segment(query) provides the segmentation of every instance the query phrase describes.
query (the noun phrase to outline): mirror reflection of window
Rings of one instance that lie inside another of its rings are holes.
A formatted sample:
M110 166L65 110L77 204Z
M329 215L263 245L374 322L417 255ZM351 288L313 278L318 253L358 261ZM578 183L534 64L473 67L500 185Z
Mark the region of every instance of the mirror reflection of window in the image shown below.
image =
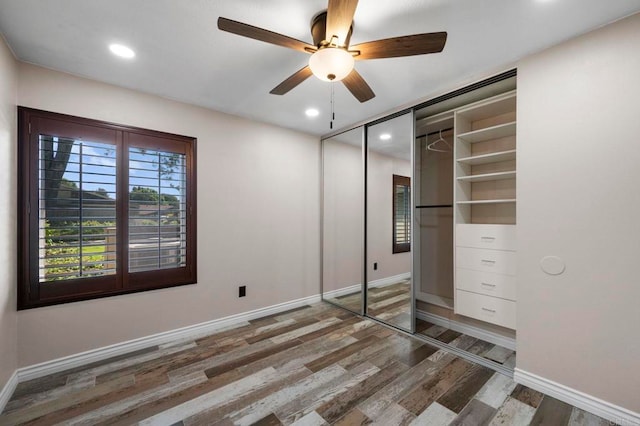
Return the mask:
M410 202L411 198L410 189L410 178L398 175L393 175L393 222L392 226L393 232L393 247L392 251L394 254L398 253L409 252L411 244L410 238L411 230L411 215Z

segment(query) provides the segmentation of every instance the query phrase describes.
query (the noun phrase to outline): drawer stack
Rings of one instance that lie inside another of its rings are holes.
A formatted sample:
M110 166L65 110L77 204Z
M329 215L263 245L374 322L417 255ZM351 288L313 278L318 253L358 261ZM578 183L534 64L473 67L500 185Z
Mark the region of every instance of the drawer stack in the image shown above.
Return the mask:
M516 285L515 281L516 271L516 244L515 225L467 224L456 224L455 273L455 313L513 329L516 325Z

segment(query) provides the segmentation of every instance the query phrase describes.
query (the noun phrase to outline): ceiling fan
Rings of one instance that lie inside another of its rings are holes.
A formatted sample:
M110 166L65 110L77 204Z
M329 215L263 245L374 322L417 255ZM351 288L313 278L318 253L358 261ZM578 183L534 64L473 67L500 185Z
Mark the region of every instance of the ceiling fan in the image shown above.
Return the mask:
M349 44L353 28L352 24L358 0L328 0L328 9L314 17L311 23L311 33L313 40L313 45L278 33L222 17L218 17L218 29L231 33L311 54L309 64L296 72L270 91L271 94L282 95L290 91L313 74L324 81L341 81L352 94L362 103L374 98L375 94L363 78L354 68L355 60L361 60L400 57L442 52L448 36L446 32L423 33L372 41L350 46Z

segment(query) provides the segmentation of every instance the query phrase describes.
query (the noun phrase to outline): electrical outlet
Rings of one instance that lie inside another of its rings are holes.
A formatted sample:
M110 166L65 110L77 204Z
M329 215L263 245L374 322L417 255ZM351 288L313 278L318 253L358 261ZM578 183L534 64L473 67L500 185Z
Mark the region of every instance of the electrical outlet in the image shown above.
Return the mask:
M246 286L239 286L239 297L245 297L246 295Z
M378 263L376 262L374 262L373 267L374 270L377 270L378 268Z

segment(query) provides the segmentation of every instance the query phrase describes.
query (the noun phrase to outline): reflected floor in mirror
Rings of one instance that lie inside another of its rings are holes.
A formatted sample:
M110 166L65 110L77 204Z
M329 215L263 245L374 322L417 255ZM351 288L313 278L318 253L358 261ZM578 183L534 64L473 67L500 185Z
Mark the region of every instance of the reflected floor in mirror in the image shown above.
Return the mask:
M369 286L367 292L367 314L386 323L408 330L411 328L411 292L410 279L407 278L396 283L375 287Z
M367 299L368 305L368 315L394 325L399 324L403 327L410 328L410 309L411 303L409 278L393 284L368 289ZM327 300L333 303L355 312L359 312L361 308L361 296L360 292L356 292Z
M418 319L416 319L416 334L421 334L433 338L456 347L456 348L466 350L472 346L476 348L475 354L483 357L493 362L503 365L512 370L514 369L516 360L516 353L515 351L459 332Z

